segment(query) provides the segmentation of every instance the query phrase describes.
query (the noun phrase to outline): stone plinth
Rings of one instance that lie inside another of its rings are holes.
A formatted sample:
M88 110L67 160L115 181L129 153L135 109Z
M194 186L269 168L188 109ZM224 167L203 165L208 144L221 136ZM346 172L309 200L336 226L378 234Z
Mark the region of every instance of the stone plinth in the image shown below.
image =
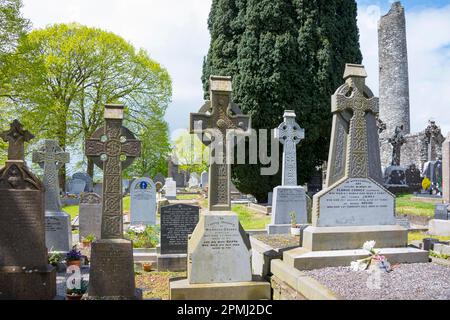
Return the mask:
M0 282L1 286L0 293L0 300L51 300L55 298L56 294L56 268L49 266L43 268L31 269L34 272L28 273L20 267L0 267Z
M157 255L157 267L159 272L182 272L187 270L187 254L164 254L162 255Z
M190 284L232 283L235 282L247 282L252 281L251 262L250 243L248 237L243 230L239 222L237 215L232 212L215 212L213 213L202 213L198 224L188 242L188 276Z
M265 282L258 278L256 278L251 281L246 282L224 283L196 284L190 284L187 279L177 280L170 280L170 300L250 300L271 300L271 287L269 282Z
M46 243L47 249L51 252L69 252L72 248L72 237L71 218L67 213L63 212L45 212L45 229Z
M306 200L306 194L303 187L295 186L280 186L275 188L273 193L272 216L272 222L267 228L269 234L286 234L290 233L291 223L291 218L290 213L295 211L296 223L299 224L305 224L308 222Z
M99 240L92 243L92 249L89 288L88 294L91 299L96 298L100 299L106 297L109 299L119 298L128 299L137 299L135 286L132 243L124 239L112 239L110 240Z
M434 219L429 222L429 233L432 235L437 236L450 237L450 220L438 220Z

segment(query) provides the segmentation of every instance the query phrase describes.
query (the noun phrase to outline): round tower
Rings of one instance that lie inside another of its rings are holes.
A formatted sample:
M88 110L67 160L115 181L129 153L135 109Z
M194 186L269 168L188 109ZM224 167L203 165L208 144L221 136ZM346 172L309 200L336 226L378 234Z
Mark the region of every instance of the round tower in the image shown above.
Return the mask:
M407 47L405 10L400 2L394 2L389 12L381 18L378 29L379 37L380 93L379 91L380 103L380 107L379 118L386 123L386 130L381 134L381 138L388 138L393 136L397 127L403 126L403 130L404 134L410 134L410 113L409 90L408 60Z

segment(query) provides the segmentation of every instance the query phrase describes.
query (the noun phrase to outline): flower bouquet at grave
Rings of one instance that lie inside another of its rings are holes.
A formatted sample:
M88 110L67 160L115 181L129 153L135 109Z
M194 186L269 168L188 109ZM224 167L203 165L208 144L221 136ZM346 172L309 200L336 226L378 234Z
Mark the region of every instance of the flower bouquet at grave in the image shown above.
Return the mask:
M380 251L376 251L375 249L376 241L368 241L363 244L363 249L369 252L369 257L355 261L351 262L351 266L350 266L353 271L363 271L367 270L372 267L381 269L386 272L392 271L391 266L386 257L380 254Z
M96 239L95 235L91 234L90 234L82 239L82 243L84 248L90 247L91 243L95 241Z
M133 242L133 248L142 248L146 249L155 248L159 242L159 237L160 231L157 226L151 226L137 225L135 226L131 226L125 234L124 237L129 240Z
M296 213L294 211L289 213L291 220L291 234L294 236L300 236L301 232L300 227L297 223L296 217Z
M82 253L78 250L76 246L71 250L71 251L66 254L66 262L68 266L70 266L74 265L80 267L81 267L81 265Z

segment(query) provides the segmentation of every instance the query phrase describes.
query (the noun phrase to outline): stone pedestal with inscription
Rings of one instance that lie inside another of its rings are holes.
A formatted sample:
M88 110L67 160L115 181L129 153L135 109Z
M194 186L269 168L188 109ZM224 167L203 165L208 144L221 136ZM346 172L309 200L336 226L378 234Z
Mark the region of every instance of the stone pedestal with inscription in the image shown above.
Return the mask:
M377 249L393 263L428 263L428 252L418 249L408 248L408 230L395 224L395 196L383 187L378 180L378 170L371 168L371 158L380 158L378 150L372 146L378 133L376 126L372 125L378 112L378 100L365 84L366 73L363 66L347 64L344 77L345 82L332 97L333 124L328 166L327 188L314 196L313 201L312 226L303 231L303 247L284 252L283 262L300 270L306 270L329 267L345 266L369 253L362 249L365 242L375 240Z
M106 297L109 299L136 299L140 298L136 294L134 274L133 253L132 243L124 239L108 239L106 240L99 240L92 243L92 250L90 274L89 295L89 299L99 299Z
M44 201L44 187L40 180L28 169L24 161L24 143L32 139L33 135L23 129L19 121L15 120L11 125L11 130L0 134L0 138L9 143L8 160L4 168L0 169L0 300L50 300L56 297L56 269L48 265L47 252L45 244Z
M267 226L268 234L286 234L290 233L292 223L290 214L295 212L296 224L301 225L308 223L307 218L306 193L304 187L294 186L281 186L274 189L273 195L272 214L272 222Z

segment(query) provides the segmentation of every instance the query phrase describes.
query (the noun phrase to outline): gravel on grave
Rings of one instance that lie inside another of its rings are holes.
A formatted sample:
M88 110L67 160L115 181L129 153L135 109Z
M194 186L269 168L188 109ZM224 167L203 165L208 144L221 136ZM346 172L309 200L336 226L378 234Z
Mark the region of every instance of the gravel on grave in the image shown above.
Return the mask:
M295 236L289 235L273 235L262 234L253 236L256 239L268 245L273 248L278 249L280 249L292 247L296 247L300 246L300 238Z
M424 263L420 264L405 264L394 266L394 270L389 273L381 273L380 289L373 289L373 286L367 285L371 273L367 271L356 272L347 267L340 267L320 269L309 271L304 271L305 274L315 279L324 285L329 289L343 298L349 300L450 300L450 267L443 266L433 263Z

